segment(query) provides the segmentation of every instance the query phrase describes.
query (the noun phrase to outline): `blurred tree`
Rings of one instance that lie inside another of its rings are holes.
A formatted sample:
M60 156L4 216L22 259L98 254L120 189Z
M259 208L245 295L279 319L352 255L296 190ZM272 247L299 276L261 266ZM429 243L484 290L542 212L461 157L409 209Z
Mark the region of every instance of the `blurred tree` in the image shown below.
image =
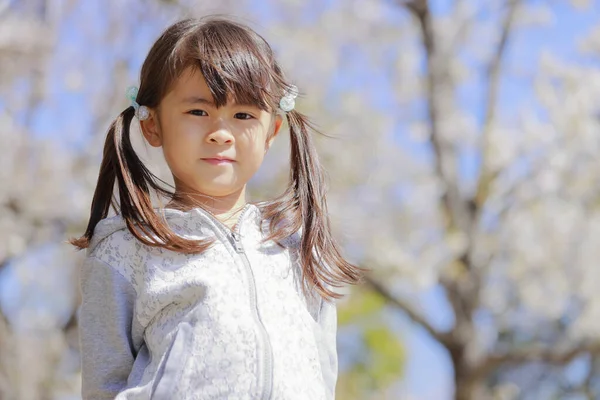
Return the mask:
M69 205L63 194L68 191L68 181L51 177L70 174L70 161L57 156L55 143L35 138L31 130L35 115L47 95L48 62L55 42L58 22L57 9L52 2L38 0L20 2L0 1L0 145L4 152L0 160L0 275L5 276L10 261L16 260L38 244L54 239L63 232L62 227L69 219ZM73 328L73 323L64 323L59 327L46 325L40 318L37 327L41 329L35 333L30 329L19 330L1 307L0 312L0 399L39 399L44 397L39 394L54 380L56 361L64 351L66 334ZM3 299L10 298L17 294L17 289L5 286L1 294ZM26 275L21 277L22 282L30 278ZM72 301L71 311L76 306Z
M524 48L507 63L506 52L524 28L551 23L556 17L550 4L515 0L481 2L456 0L445 15L434 14L428 0L398 1L397 5L411 14L425 66L413 72L422 82L421 95L426 103L426 115L413 123L411 133L424 141L431 151L427 158L430 188L423 192L417 179L407 193L403 221L415 221L408 236L400 232L377 246L363 260L377 272L368 279L369 284L447 349L454 368L456 400L499 398L562 398L576 393L592 400L600 396L596 366L600 352L597 291L593 283L597 275L599 178L597 154L600 144L598 117L600 78L598 69L559 59L546 51L532 68L522 61ZM450 327L439 327L417 308L404 284L388 284L393 277L406 280L407 272L428 286L441 285L455 317ZM535 98L506 100L500 108L501 86L509 76L535 88ZM482 89L476 107L464 107L460 95L465 90ZM566 368L577 359L585 377L573 379ZM585 49L598 51L598 29L584 43ZM427 212L434 217L416 221L410 214ZM511 109L507 101L518 102L521 108ZM465 161L471 162L469 172L462 168ZM573 6L586 7L585 2L573 2ZM405 82L407 76L399 76L397 83Z

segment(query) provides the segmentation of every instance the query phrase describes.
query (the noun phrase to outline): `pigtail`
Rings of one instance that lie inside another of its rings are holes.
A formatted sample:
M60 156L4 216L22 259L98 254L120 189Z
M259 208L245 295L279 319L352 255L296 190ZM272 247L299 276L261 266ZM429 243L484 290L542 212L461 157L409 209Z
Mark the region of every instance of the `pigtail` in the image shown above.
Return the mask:
M200 241L184 239L174 233L156 213L152 205L149 188L153 188L160 194L173 197L173 193L160 186L157 181L165 183L149 171L134 151L130 138L130 126L136 110L132 107L127 107L110 126L106 139L97 183L92 202L90 218L84 235L80 238L68 241L80 249L88 248L97 223L107 217L110 206L124 219L130 232L143 243L150 246L159 246L171 250L186 253L203 252L212 242L208 240ZM116 181L119 195L119 205L117 205L113 193Z
M286 113L290 132L290 181L287 190L278 200L266 205L264 209L265 218L270 219L270 229L272 233L267 240L271 239L279 242L301 230L302 232L300 245L298 250L304 275L304 291L313 286L323 298L338 298L342 296L331 289L335 287L340 287L344 284L355 284L359 282L365 270L346 261L341 254L339 247L331 232L330 223L326 204L324 174L309 130L316 131L305 116L294 110Z

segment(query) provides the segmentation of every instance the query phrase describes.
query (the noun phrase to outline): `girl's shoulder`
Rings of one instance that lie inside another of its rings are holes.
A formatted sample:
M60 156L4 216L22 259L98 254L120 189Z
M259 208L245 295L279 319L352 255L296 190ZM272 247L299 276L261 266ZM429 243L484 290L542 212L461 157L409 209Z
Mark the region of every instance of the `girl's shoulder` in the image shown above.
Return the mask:
M148 251L149 247L139 241L129 229L126 221L120 214L103 219L96 225L93 235L86 252L87 256L99 258L110 264L118 259L129 259L130 262L132 258L142 255L140 254ZM144 237L149 237L144 234L140 234Z
M136 281L135 277L144 272L145 264L152 263L154 260L160 263L168 255L163 253L171 251L157 247L153 247L145 244L141 241L129 230L126 221L120 214L100 220L95 228L93 235L86 252L86 257L98 259L119 273L132 283ZM147 234L139 233L144 238L151 239Z
M134 246L137 248L145 247L145 245L137 239L129 229L126 221L120 213L113 216L105 218L99 221L95 227L94 232L87 250L87 255L93 255L98 253L102 247L111 246ZM189 217L185 213L175 210L166 209L161 212L157 209L155 209L156 214L166 219L170 224L179 225ZM140 232L140 236L151 239L149 236ZM147 228L149 226L142 224Z
M86 252L88 256L95 256L101 249L101 244L106 245L107 240L114 245L117 242L126 242L125 232L128 232L127 225L124 219L121 215L117 215L105 218L99 221L95 227L93 234Z

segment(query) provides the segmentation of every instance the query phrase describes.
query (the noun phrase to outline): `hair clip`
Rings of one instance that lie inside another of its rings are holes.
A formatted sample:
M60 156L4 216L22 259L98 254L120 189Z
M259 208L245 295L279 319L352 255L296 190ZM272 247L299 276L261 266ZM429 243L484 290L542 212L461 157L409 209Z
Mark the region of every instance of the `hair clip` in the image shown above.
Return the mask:
M295 99L298 95L298 89L295 85L291 85L286 91L284 95L280 100L279 105L280 109L285 112L288 112L294 109L295 105Z
M133 106L135 110L135 114L139 121L146 120L149 116L149 111L147 107L143 105L139 105L136 100L137 99L138 89L136 86L132 86L127 89L126 96L130 100L131 106Z

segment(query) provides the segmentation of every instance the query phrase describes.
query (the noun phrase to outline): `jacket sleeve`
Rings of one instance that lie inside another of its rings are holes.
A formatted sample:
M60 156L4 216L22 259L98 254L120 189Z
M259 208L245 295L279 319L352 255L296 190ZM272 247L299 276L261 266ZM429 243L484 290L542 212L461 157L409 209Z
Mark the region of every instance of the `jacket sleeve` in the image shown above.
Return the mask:
M323 378L328 392L328 399L333 400L335 397L335 391L338 374L337 339L337 310L335 300L322 300L319 315L319 324L321 328L322 337L321 350L321 361Z
M82 296L82 301L79 312L79 330L82 377L82 400L114 399L119 392L126 388L128 377L135 359L135 351L131 334L135 293L133 286L118 272L110 266L97 258L88 256L83 263L81 272L80 285Z

